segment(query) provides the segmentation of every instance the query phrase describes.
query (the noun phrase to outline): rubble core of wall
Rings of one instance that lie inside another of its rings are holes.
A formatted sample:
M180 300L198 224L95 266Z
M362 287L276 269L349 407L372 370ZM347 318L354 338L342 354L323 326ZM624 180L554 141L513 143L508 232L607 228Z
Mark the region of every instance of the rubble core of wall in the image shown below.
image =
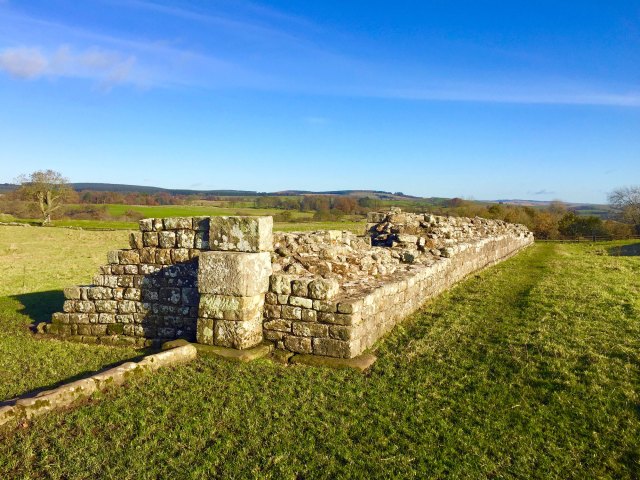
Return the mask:
M66 288L63 312L55 313L52 318L52 323L46 326L46 332L85 342L127 344L147 346L170 339L183 338L189 340L195 340L200 295L197 288L198 257L201 251L209 248L210 217L205 217L183 218L152 218L139 221L139 232L130 233L129 243L131 248L108 252L106 265L100 267L100 273L94 277L92 285Z
M351 358L360 354L405 317L419 308L427 299L432 298L469 274L506 258L533 242L533 236L524 226L477 218L451 218L420 214L403 213L397 208L390 212L369 214L366 237L360 237L348 232L277 233L274 237L273 268L269 292L265 298L264 336L279 348L299 353Z

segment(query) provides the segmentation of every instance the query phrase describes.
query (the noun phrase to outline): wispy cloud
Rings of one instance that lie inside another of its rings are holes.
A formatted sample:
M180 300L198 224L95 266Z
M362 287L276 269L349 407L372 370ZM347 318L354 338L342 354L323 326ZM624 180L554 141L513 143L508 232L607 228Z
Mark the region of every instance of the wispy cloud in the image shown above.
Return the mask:
M149 38L119 32L116 25L109 31L107 23L99 33L93 28L47 20L24 13L12 4L0 9L0 49L0 70L16 78L33 79L48 77L88 78L108 86L125 84L145 87L180 88L191 87L212 89L233 88L337 97L394 99L417 102L430 101L553 105L640 107L640 91L631 88L625 91L557 77L534 78L535 74L506 72L494 76L474 75L472 70L456 75L438 69L437 61L425 56L418 64L402 65L397 59L375 55L374 41L367 48L357 49L358 41L347 41L342 33L324 29L308 20L243 0L221 1L213 5L196 4L188 8L152 0L111 0L103 6L116 2L126 11L122 14L139 18L141 14L160 17L164 28L154 33L163 37ZM303 120L308 123L323 123L310 117ZM491 54L498 56L509 56L507 51ZM61 45L52 50L41 45Z
M549 87L547 92L540 92L533 89L523 89L511 92L497 84L471 84L450 88L440 89L436 88L423 90L417 89L381 89L362 92L366 96L414 101L442 101L519 104L564 105L640 107L640 91L634 92L612 93L586 89L582 86L576 84L574 93L563 87L554 92L553 87Z
M47 51L39 47L26 46L6 48L0 51L0 69L17 78L32 79L43 77L64 77L91 78L98 79L103 86L107 87L126 82L130 80L129 75L137 60L132 56L123 56L116 52L93 48L78 52L73 51L69 46L63 45L52 51Z

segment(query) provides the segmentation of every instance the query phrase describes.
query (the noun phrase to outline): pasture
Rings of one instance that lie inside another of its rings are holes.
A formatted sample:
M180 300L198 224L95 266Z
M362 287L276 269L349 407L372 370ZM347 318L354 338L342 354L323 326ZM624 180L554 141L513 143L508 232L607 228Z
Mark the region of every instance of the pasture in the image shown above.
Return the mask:
M374 347L379 360L368 374L300 366L284 366L264 359L244 365L211 358L133 381L123 389L103 394L70 411L52 413L29 422L0 429L0 478L443 478L638 478L640 471L640 259L630 242L589 244L539 243L500 265L473 276L425 306ZM141 354L131 349L83 345L35 338L27 327L61 308L63 286L89 282L108 250L127 245L125 232L96 232L51 228L0 227L0 401L71 378Z

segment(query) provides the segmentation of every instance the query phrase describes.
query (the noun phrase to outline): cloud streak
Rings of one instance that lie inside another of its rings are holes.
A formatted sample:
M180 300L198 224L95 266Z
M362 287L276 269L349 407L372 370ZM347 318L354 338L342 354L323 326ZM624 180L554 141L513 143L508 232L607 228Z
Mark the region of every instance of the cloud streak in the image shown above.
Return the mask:
M90 78L99 80L103 86L107 87L131 81L130 74L136 63L135 56L124 56L116 52L104 50L99 48L90 48L83 51L76 52L66 45L62 45L53 51L48 51L36 46L27 46L11 47L0 50L0 69L15 77L23 79L33 79L44 77Z
M232 88L271 92L354 98L375 98L419 102L452 102L629 107L640 108L640 91L607 91L576 81L563 83L562 78L533 78L533 74L514 76L504 72L488 79L487 75L474 75L482 80L475 82L466 74L456 77L439 70L436 61L404 65L393 59L368 56L365 50L352 49L346 54L340 46L357 42L337 40L339 33L327 31L309 21L251 3L238 1L206 10L185 8L149 0L118 0L118 4L136 14L165 17L167 27L161 31L167 38L146 39L120 34L106 28L99 33L95 30L16 13L12 6L0 10L0 22L8 26L0 35L0 70L17 79L32 80L40 78L78 78L91 79L107 89L117 85L170 88L202 88L209 89ZM40 47L57 43L59 47L52 49Z

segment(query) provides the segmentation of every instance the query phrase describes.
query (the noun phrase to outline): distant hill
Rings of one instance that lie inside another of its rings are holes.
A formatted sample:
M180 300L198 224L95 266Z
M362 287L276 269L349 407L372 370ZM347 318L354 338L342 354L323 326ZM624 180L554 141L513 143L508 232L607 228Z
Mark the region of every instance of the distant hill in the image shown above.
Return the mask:
M228 196L257 196L261 195L282 196L309 195L331 195L365 197L372 197L382 199L421 199L418 197L404 194L400 192L395 193L375 190L346 190L324 191L289 190L274 192L265 192L238 190L203 190L181 189L170 189L151 186L147 186L123 184L97 183L82 182L80 183L70 183L71 187L78 191L88 190L106 192L104 191L126 193L159 193L163 192L175 195L205 195ZM18 186L14 184L0 184L0 192L14 190Z
M77 191L88 190L106 192L135 193L167 193L173 195L210 195L224 197L271 196L325 195L349 196L358 198L367 197L383 200L408 201L417 201L434 205L444 205L450 199L439 197L433 197L427 198L408 195L401 192L390 192L378 190L343 190L321 191L295 190L285 190L273 192L264 192L241 190L208 190L172 189L150 186L104 183L81 182L69 184ZM605 217L611 215L611 208L607 205L592 204L569 202L563 202L567 207L578 211L583 214L592 214ZM496 203L522 206L543 207L548 206L552 201L529 200L523 199L499 199L497 200L479 200L478 203L485 204ZM4 183L0 185L0 194L15 190L19 185Z

